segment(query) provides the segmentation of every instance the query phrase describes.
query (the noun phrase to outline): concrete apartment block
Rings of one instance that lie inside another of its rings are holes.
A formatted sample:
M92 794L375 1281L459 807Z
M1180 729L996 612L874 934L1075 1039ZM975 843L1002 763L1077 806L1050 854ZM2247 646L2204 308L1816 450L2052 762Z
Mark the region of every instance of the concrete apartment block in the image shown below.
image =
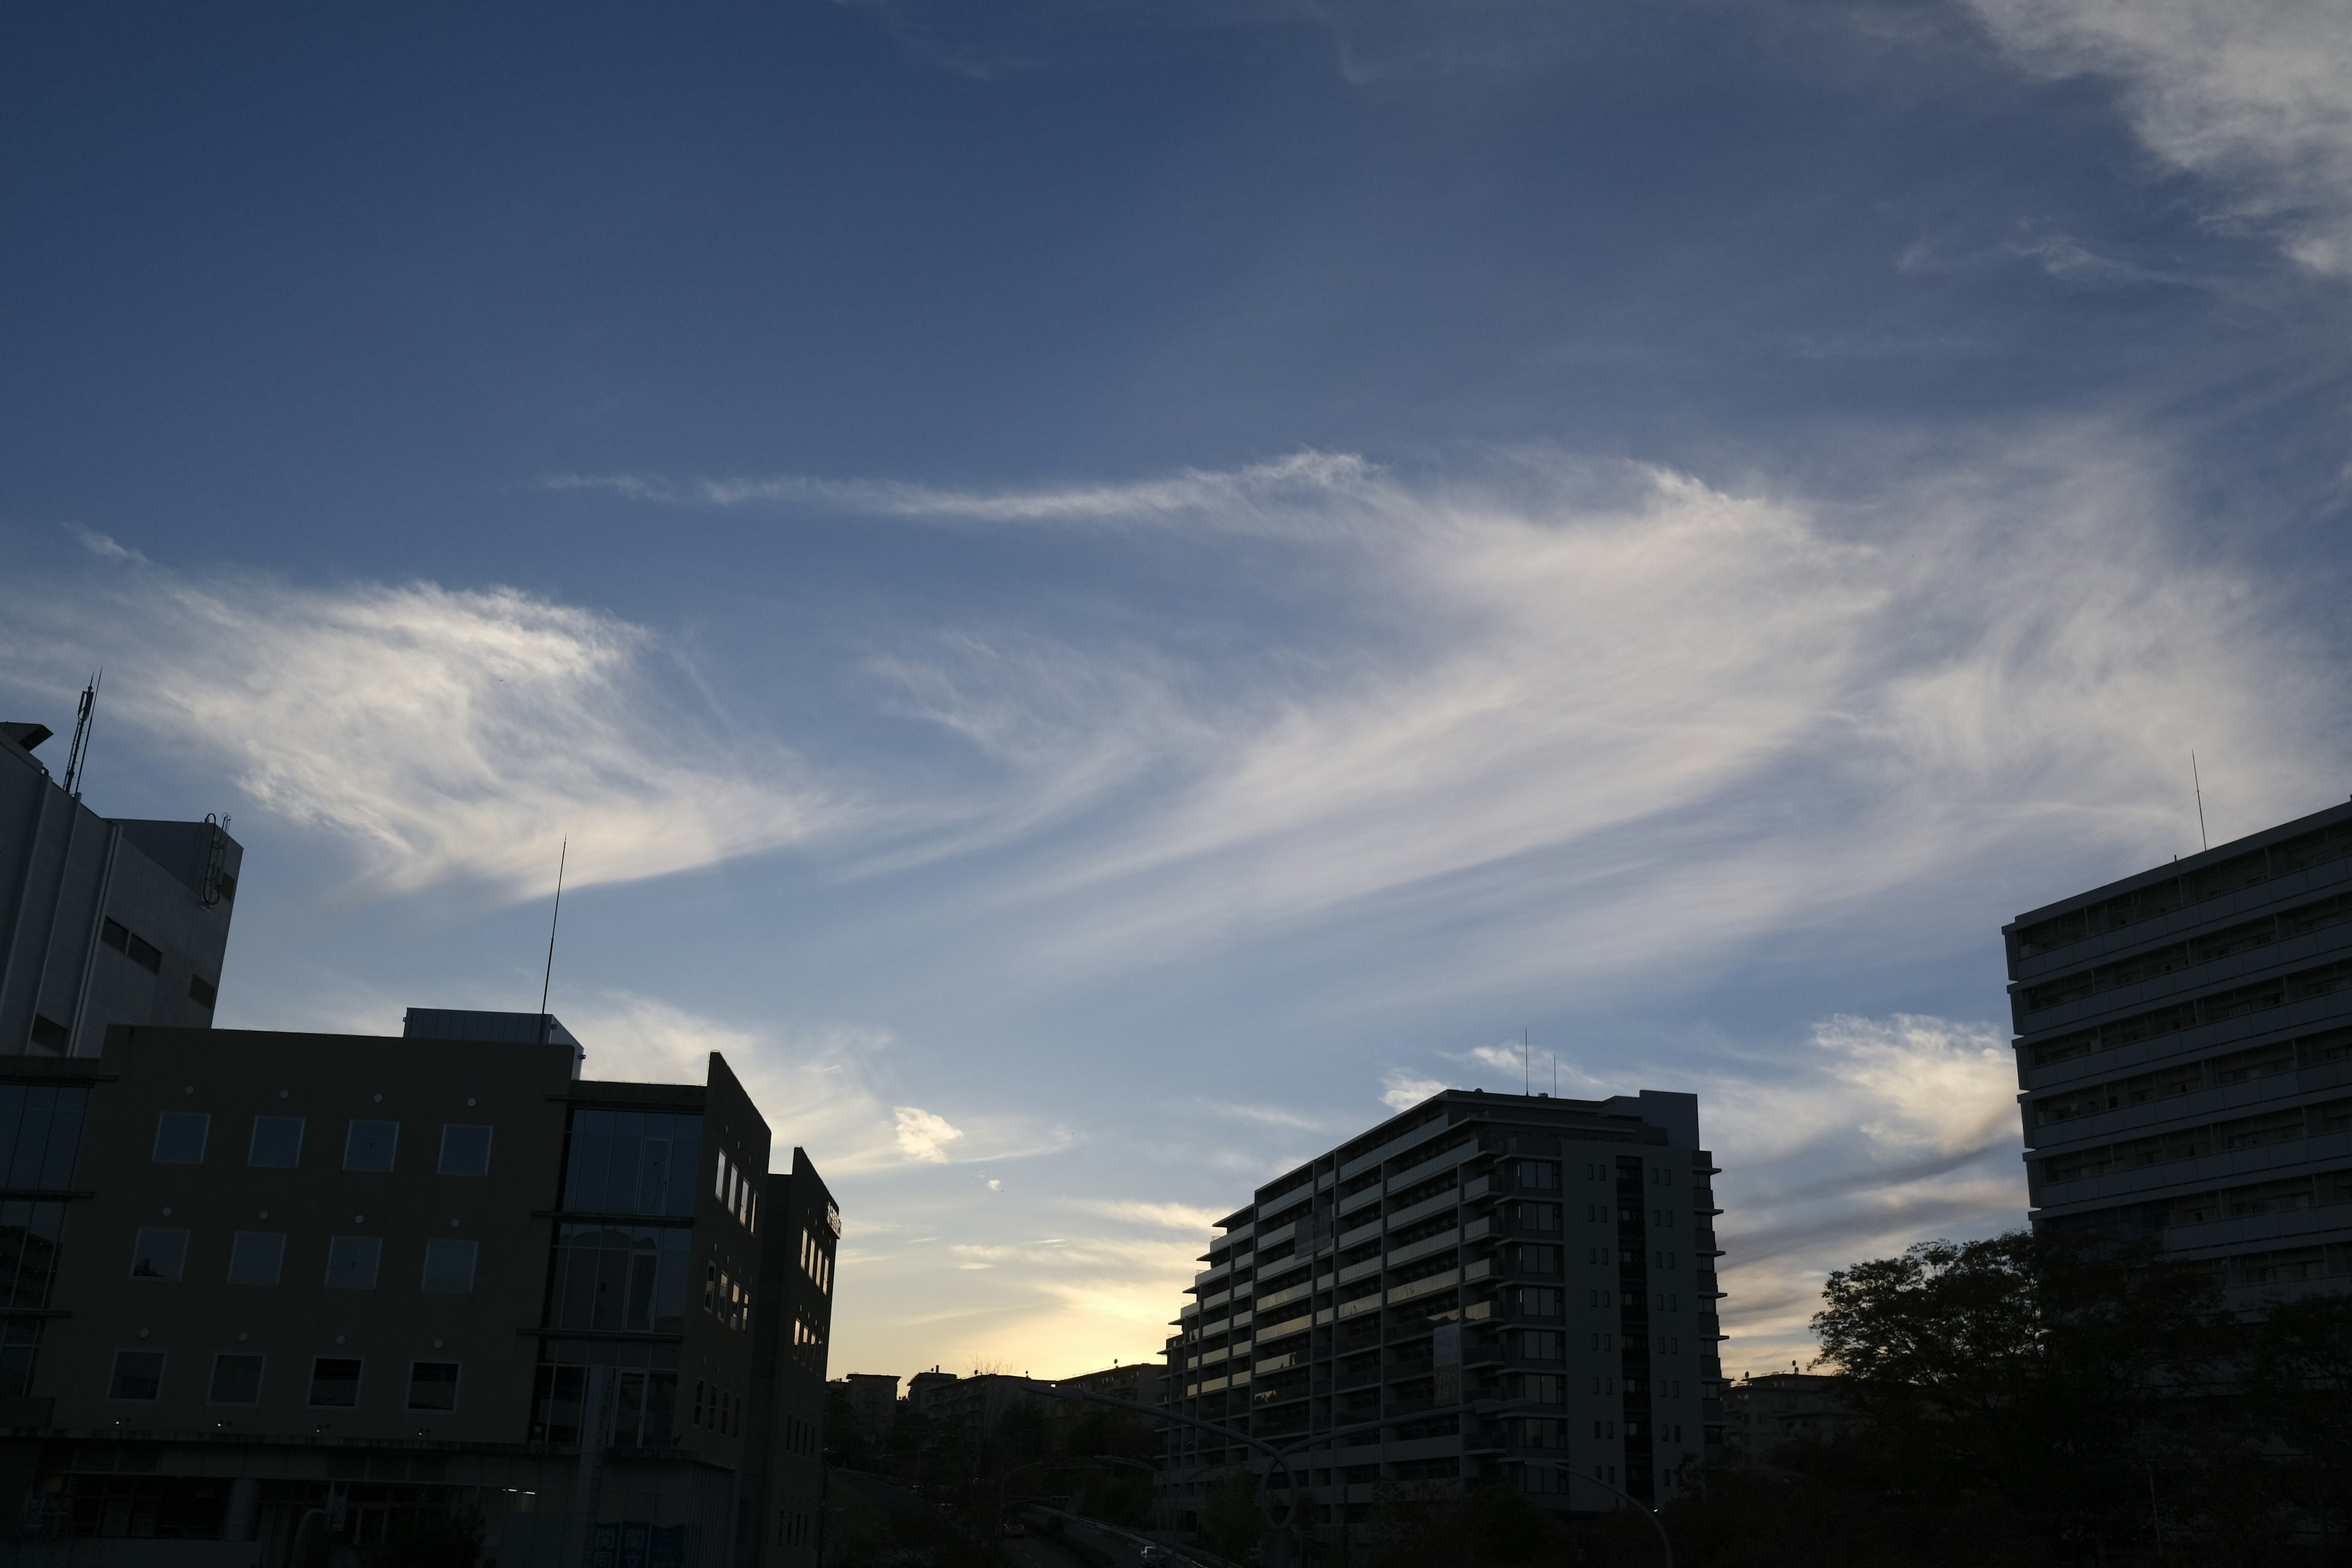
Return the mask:
M2156 1238L2172 1255L2210 1264L2235 1303L2352 1286L2352 805L2336 806L2025 913L2005 927L2032 1214L2036 1225Z
M0 1054L95 1056L111 1024L207 1026L215 1009L242 856L241 848L217 823L103 819L64 790L34 753L52 737L37 722L0 723Z
M608 1546L621 1562L805 1568L815 1561L814 1471L838 1214L804 1154L770 1175L770 1127L717 1054L702 1084L610 1083L580 1077L580 1048L551 1016L416 1011L405 1038L115 1026L97 1058L0 1058L0 1248L8 1342L0 1359L0 1535L67 1538L76 1563L288 1565L388 1539L419 1516L478 1507L501 1568L577 1563Z
M1717 1281L1712 1158L1701 1146L1696 1097L1653 1091L1591 1101L1448 1089L1269 1184L1220 1224L1168 1349L1168 1407L1282 1447L1320 1433L1372 1422L1373 1429L1305 1450L1292 1459L1303 1531L1329 1538L1363 1513L1382 1480L1437 1489L1509 1483L1563 1510L1611 1507L1607 1491L1570 1482L1561 1463L1649 1502L1675 1495L1683 1468L1720 1444ZM1204 1487L1224 1468L1254 1464L1254 1451L1210 1432L1171 1424L1163 1518L1196 1517Z

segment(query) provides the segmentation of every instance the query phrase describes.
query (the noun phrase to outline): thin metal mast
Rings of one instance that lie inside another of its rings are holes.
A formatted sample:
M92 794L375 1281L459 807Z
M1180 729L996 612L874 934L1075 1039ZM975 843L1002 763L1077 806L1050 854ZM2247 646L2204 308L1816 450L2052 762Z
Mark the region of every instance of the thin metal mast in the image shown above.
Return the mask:
M2208 837L2201 799L2201 779L2199 774L2196 755L2192 749L2192 779L2196 795L2200 831L2200 848L2210 849L2210 841Z
M1523 1093L1531 1094L1531 1032L1523 1026Z
M547 1008L551 983L551 971L555 944L557 924L560 920L561 895L568 853L568 834L562 842L559 858L559 874L551 921L551 929L540 1012L542 1042L550 1037Z
M78 801L81 798L79 787L93 720L96 697L102 681L102 666L92 677L79 699L75 732L71 742L62 787L70 797Z

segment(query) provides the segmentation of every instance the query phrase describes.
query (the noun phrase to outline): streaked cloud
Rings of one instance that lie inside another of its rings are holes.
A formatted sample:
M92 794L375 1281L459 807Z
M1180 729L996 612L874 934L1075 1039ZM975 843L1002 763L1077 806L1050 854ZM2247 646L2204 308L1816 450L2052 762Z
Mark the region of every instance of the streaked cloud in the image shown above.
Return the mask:
M2352 275L2352 27L2336 0L1969 0L1973 10L2021 65L2053 77L2090 72L2116 81L2132 127L2157 158L2205 182L2215 221L2275 233L2290 255L2316 272Z
M0 641L20 675L79 685L102 627L108 721L215 765L258 807L327 833L357 853L364 883L397 894L455 879L483 883L512 898L541 894L554 883L560 841L569 838L568 880L577 886L663 875L812 839L856 818L853 806L818 784L790 747L696 718L696 703L657 683L653 634L616 617L507 588L450 589L427 583L310 587L251 574L190 575L131 563L103 582L21 605Z

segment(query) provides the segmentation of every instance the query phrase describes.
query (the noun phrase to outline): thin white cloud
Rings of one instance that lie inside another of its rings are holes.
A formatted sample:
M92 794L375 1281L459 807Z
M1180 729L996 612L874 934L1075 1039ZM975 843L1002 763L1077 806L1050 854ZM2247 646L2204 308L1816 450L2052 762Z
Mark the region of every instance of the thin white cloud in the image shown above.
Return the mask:
M1074 1200L1074 1206L1111 1218L1149 1226L1175 1230L1206 1239L1225 1211L1175 1203L1130 1200Z
M1423 1077L1403 1069L1391 1069L1383 1075L1381 1101L1394 1111L1406 1110L1452 1086L1443 1080Z
M2352 275L2352 26L2339 0L1969 0L1973 10L2025 68L2053 77L2091 72L2119 82L2125 110L2136 132L2158 158L2208 183L2216 218L2278 233L2288 253L2316 272Z
M554 882L560 841L569 837L568 880L575 886L656 876L800 842L842 827L856 813L815 782L793 752L770 741L719 740L651 682L652 634L612 616L509 590L452 591L426 583L310 588L251 576L200 578L135 567L51 610L22 605L0 642L21 671L51 669L78 684L91 625L104 625L108 717L156 742L214 761L258 807L324 830L355 848L373 886L400 893L455 879L485 882L512 896L538 895Z

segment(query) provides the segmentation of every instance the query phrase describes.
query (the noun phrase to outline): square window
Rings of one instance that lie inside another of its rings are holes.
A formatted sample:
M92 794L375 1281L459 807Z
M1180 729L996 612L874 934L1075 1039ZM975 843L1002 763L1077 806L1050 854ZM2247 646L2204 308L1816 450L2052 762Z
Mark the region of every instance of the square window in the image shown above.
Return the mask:
M305 1125L304 1118L292 1116L257 1116L253 1120L248 1158L249 1166L291 1169L299 1164Z
M154 1402L159 1398L165 1357L163 1352L153 1351L119 1351L115 1356L109 1394L110 1399L121 1401Z
M182 1278L190 1232L184 1228L142 1228L137 1232L131 1274L134 1279L176 1281Z
M452 1411L456 1410L459 1363L441 1362L418 1362L413 1363L407 1398L407 1408L411 1410Z
M359 1359L319 1358L314 1363L308 1402L310 1406L321 1408L353 1408L358 1404L362 1363Z
M192 975L189 984L189 994L191 999L205 1009L211 1009L215 1005L217 997L216 985L199 975Z
M234 1237L227 1276L228 1283L275 1285L280 1280L286 1237L284 1234L239 1231Z
M215 1405L252 1405L258 1404L265 1357L257 1354L221 1353L215 1354L208 1402Z
M344 1168L351 1171L388 1172L394 1168L399 1125L398 1121L353 1120L348 1127Z
M109 916L104 920L102 929L102 940L106 945L119 952L127 952L129 933L127 928Z
M473 1290L478 1247L472 1240L434 1239L427 1241L421 1287L424 1291L464 1293Z
M201 1163L204 1158L208 1132L209 1114L202 1112L163 1112L159 1116L152 1159L156 1163Z
M373 1289L376 1284L381 1255L382 1238L363 1236L338 1236L331 1238L325 1284L330 1289Z
M444 1124L437 1173L444 1174L486 1175L488 1171L493 1128L487 1125Z

